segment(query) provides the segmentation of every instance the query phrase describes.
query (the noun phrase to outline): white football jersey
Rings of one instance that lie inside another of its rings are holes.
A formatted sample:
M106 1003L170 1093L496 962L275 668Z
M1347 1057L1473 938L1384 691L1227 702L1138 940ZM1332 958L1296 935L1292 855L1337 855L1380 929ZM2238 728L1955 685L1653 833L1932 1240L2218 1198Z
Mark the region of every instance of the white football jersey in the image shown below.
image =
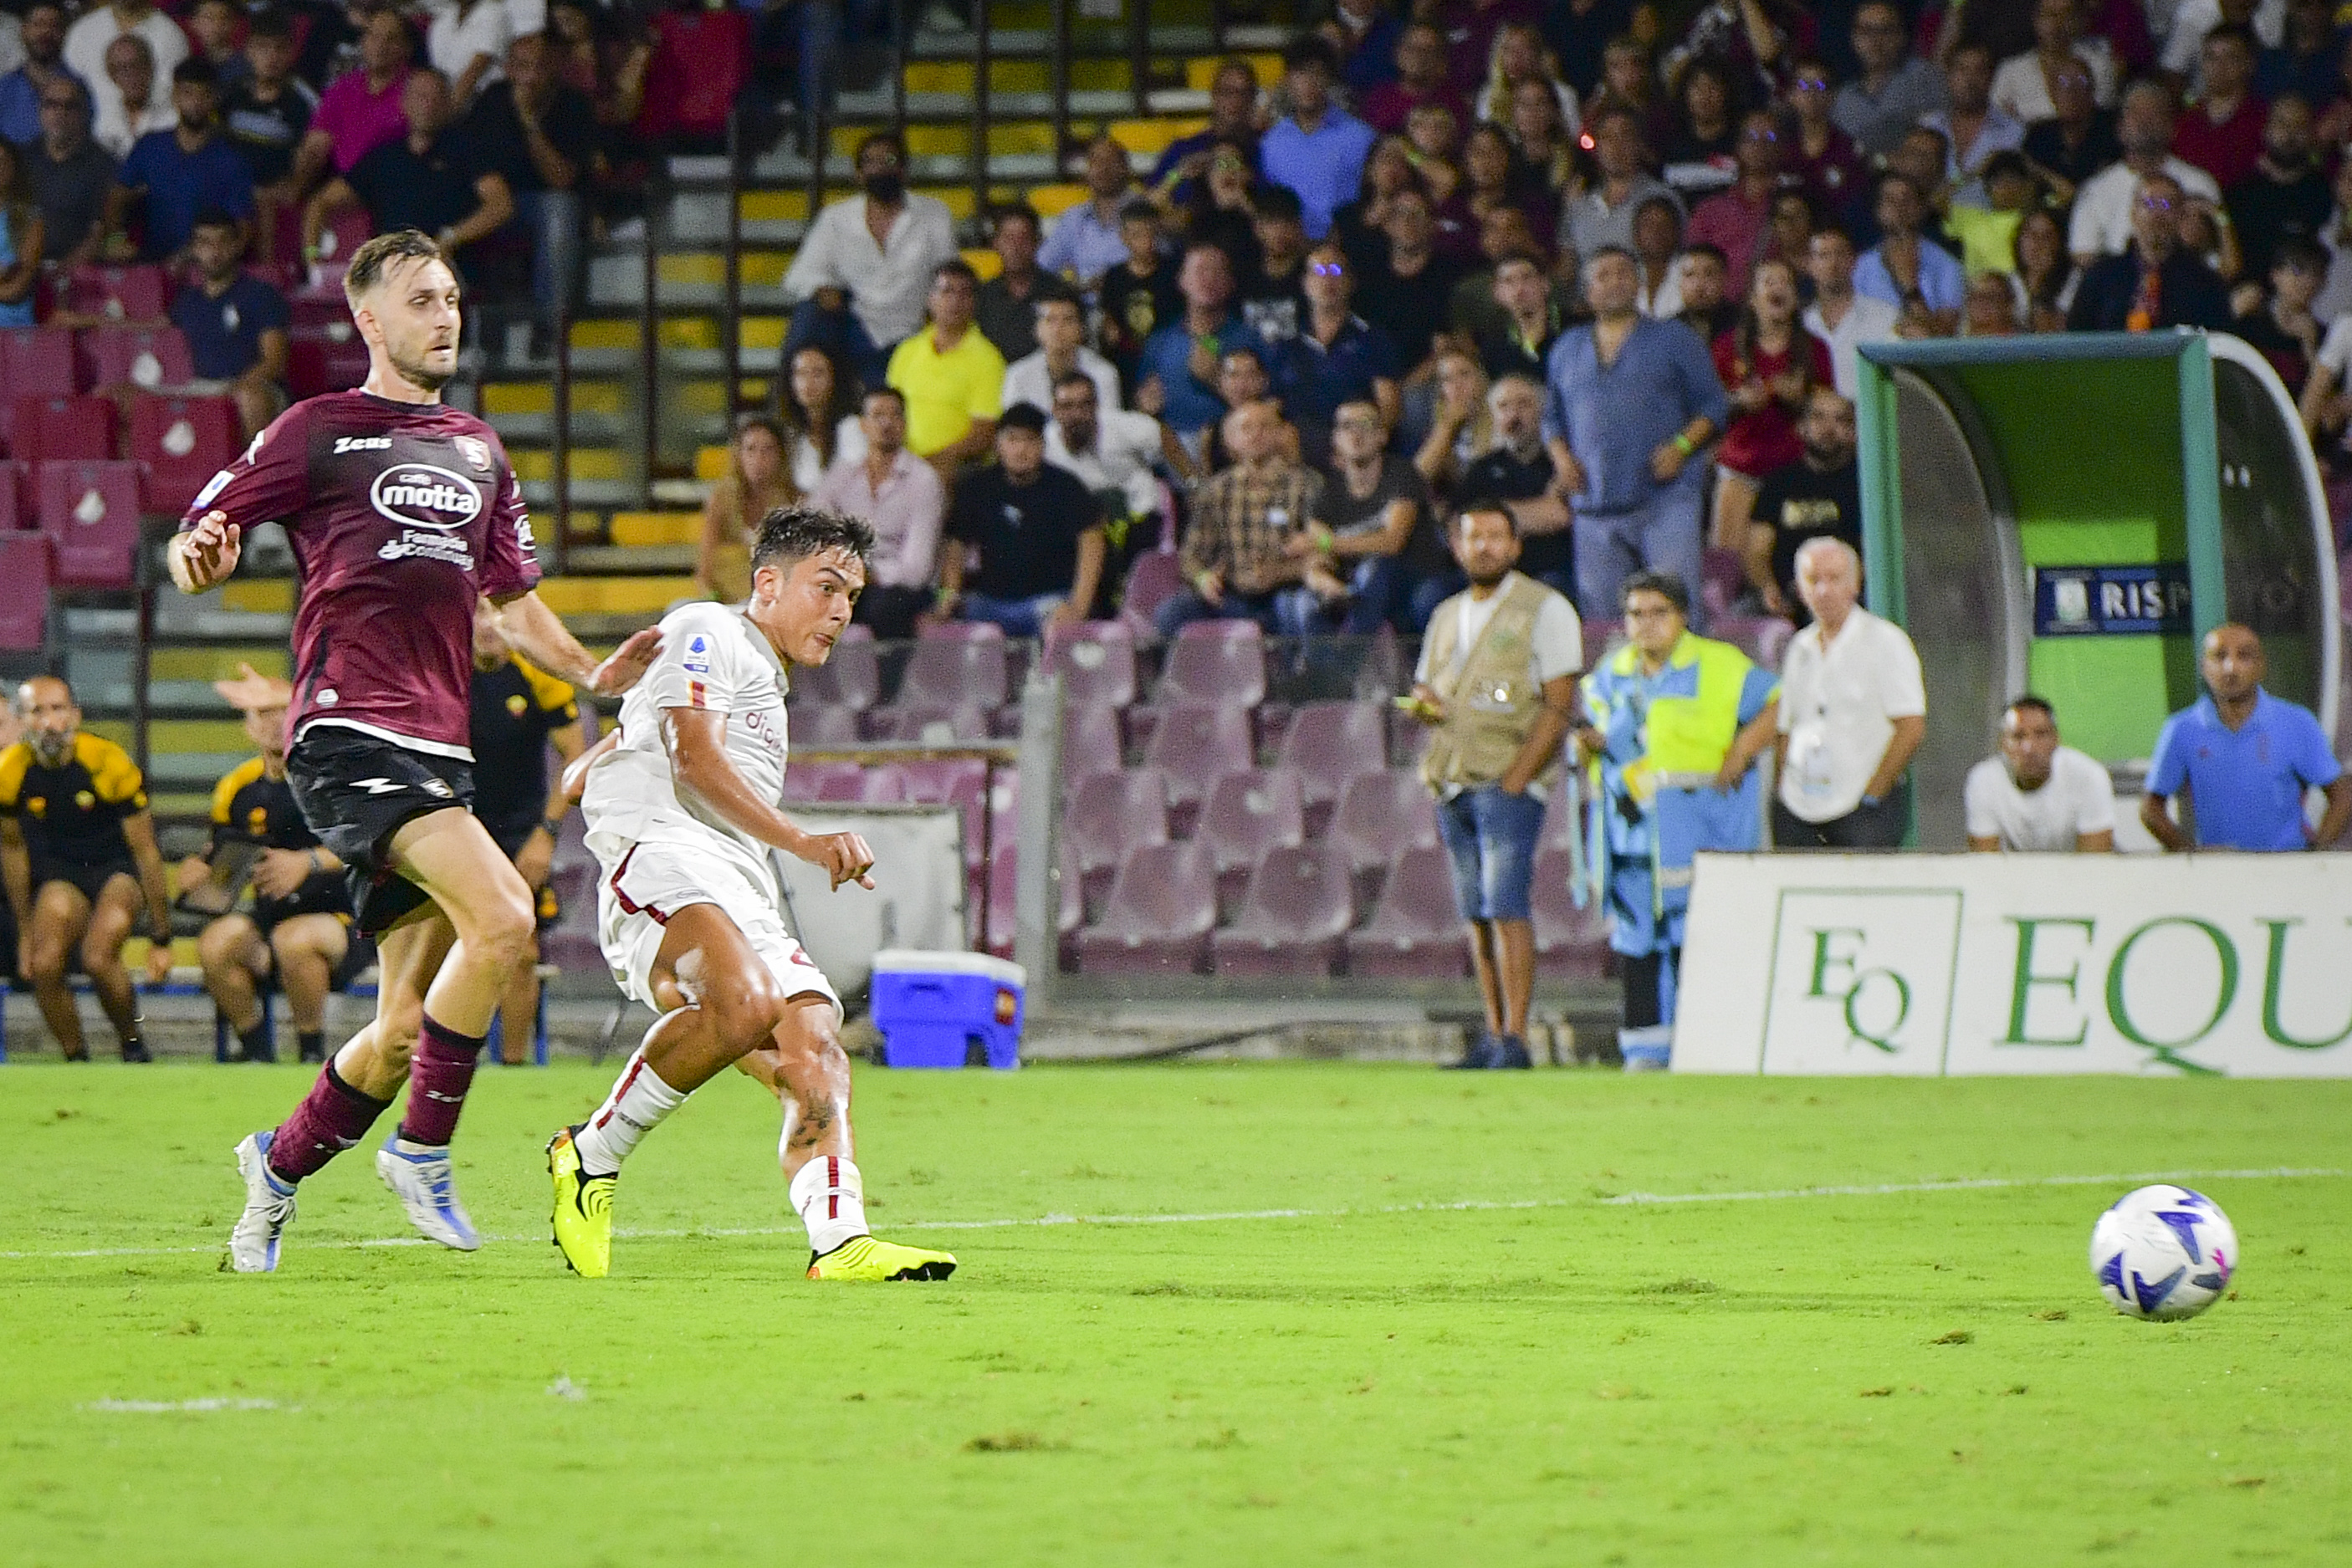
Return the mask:
M704 602L681 607L662 619L663 649L640 682L625 695L620 712L621 740L590 771L582 805L592 848L604 854L601 844L664 838L667 830L701 828L715 831L765 865L770 848L728 824L689 791L677 789L661 729L662 711L671 707L696 708L725 715L725 754L758 797L780 803L787 758L786 670L769 640L737 607Z

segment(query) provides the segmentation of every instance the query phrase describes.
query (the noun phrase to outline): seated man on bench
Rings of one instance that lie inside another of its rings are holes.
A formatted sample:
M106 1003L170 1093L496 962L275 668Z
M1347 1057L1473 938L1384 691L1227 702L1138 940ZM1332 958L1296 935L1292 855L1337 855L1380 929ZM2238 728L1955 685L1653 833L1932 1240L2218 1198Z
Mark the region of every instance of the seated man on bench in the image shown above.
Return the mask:
M215 689L242 713L246 734L260 753L221 779L213 795L211 848L179 866L182 905L213 916L197 939L205 986L241 1044L243 1061L274 1062L275 1046L258 990L273 975L288 1000L303 1062L324 1061L324 1009L334 975L350 952L352 913L342 862L312 835L299 810L286 775L286 722L291 686L244 664L237 679L215 682ZM249 910L235 908L247 883L253 894Z

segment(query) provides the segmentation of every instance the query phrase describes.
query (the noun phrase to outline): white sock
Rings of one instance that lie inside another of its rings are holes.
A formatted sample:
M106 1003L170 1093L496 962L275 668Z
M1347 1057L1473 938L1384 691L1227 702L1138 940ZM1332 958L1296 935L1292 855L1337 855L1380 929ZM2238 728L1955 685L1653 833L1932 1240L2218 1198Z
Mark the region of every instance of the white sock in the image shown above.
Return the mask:
M863 1203L862 1177L854 1163L845 1157L821 1155L811 1158L791 1180L790 1200L807 1226L812 1251L820 1255L831 1251L856 1238L868 1234Z
M688 1096L667 1084L645 1061L642 1046L631 1058L608 1097L573 1139L584 1171L593 1175L615 1174L644 1134L686 1102Z

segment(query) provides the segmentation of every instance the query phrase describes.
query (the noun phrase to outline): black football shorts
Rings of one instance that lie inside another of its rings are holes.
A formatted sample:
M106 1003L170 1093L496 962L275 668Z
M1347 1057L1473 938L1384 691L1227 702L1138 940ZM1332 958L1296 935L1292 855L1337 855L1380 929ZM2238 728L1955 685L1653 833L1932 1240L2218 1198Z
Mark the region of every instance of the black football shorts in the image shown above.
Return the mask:
M313 724L298 738L288 758L288 779L305 821L322 843L347 865L354 922L364 935L382 932L424 904L429 895L393 868L389 841L403 825L416 817L445 809L469 809L473 791L469 762L411 749L366 733L339 726Z

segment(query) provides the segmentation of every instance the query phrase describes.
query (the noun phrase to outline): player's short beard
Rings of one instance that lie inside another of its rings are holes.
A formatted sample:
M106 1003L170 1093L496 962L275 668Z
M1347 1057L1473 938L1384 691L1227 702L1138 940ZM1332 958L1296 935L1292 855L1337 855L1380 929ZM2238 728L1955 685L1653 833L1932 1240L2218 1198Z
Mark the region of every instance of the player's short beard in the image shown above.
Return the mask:
M425 392L437 394L455 375L455 369L447 372L438 371L428 367L420 360L411 361L387 347L387 356L395 373L410 384Z

